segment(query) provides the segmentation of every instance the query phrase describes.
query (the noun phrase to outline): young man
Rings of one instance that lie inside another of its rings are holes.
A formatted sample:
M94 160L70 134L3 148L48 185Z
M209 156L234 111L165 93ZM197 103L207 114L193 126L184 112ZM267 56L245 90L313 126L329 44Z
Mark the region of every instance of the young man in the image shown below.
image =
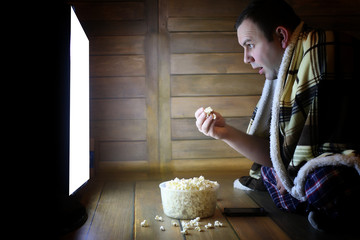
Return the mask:
M220 139L245 156L261 166L261 179L277 207L290 212L309 212L308 218L313 227L320 230L338 227L352 217L360 214L360 158L360 124L357 116L360 103L355 72L360 66L358 58L359 54L359 46L352 38L325 31L310 29L303 23L288 4L281 0L256 0L251 2L239 17L236 26L239 44L244 48L244 62L249 64L261 74L265 75L266 79L262 95L254 111L247 133L242 132L226 124L221 114L216 112L216 120L211 114L207 116L204 112L204 108L199 108L195 113L196 125L201 132L216 139Z

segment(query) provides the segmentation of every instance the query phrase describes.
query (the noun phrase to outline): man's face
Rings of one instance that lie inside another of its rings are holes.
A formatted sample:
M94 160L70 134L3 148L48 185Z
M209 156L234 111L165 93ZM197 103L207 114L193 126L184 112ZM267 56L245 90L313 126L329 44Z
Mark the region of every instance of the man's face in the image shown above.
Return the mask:
M281 46L281 42L279 38L274 34L274 40L270 42L268 40L263 33L253 21L249 19L245 19L238 28L237 32L238 40L239 44L244 48L244 63L250 63L253 69L259 69L259 74L265 74L266 79L272 80L277 78L278 72L281 62L284 50Z

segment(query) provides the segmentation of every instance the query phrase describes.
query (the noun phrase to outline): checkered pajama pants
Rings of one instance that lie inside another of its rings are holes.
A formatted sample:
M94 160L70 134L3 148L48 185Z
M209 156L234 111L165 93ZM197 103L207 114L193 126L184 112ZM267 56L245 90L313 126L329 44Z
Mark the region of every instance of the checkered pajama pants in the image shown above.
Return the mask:
M360 185L360 177L355 169L353 168L342 166L332 166L320 167L316 169L307 176L305 186L305 190L307 201L305 202L301 202L293 197L288 193L281 195L276 186L275 170L272 168L262 166L261 173L264 183L268 191L276 206L281 209L290 212L298 212L300 208L306 204L312 208L325 210L329 206L337 211L347 207L348 206L334 206L339 204L346 205L352 205L351 207L357 207L352 204L353 203L358 206L355 199L359 199Z

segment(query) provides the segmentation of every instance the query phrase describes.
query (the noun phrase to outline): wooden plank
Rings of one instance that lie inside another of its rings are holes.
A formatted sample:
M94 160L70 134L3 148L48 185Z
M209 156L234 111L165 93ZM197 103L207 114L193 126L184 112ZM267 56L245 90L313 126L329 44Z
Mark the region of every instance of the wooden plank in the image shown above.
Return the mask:
M90 95L92 99L101 98L134 98L145 97L145 77L95 77L90 79Z
M288 0L287 2L289 3L297 14L301 16L304 15L318 15L316 16L325 15L332 16L332 17L340 15L358 15L360 8L360 2L351 0L340 0L324 1L302 0Z
M172 219L166 216L163 212L161 201L161 196L159 186L160 181L147 181L145 182L137 182L135 190L135 208L134 231L134 239L138 240L145 239L177 239L182 240L183 238L179 227L174 227L170 224ZM140 224L143 220L147 220L149 223L149 227L141 227ZM162 216L164 220L163 222L159 222L154 219L156 215ZM160 226L165 226L165 231L160 231ZM178 224L180 222L177 220Z
M159 8L159 21L158 56L159 61L158 64L158 78L159 96L158 100L159 112L159 158L161 170L171 159L171 124L170 113L171 109L170 100L170 83L171 85L170 76L170 39L169 34L167 30L168 10L168 0L159 0L158 4Z
M242 175L242 171L246 170L244 174L248 174L248 172L253 162L245 158L218 158L214 159L186 159L172 160L169 164L172 170L178 172L184 173L188 173L201 168L201 171L213 171L217 172L222 171L226 171L227 173L231 171L236 171L237 177Z
M203 107L211 106L215 111L220 113L224 117L236 117L251 116L260 96L236 96L232 97L175 97L171 98L171 118L190 118L194 117L194 113L198 108Z
M215 53L211 54L171 54L171 74L204 74L235 73L255 73L256 71L251 68L251 65L244 63L243 58L244 60L243 53Z
M92 178L77 191L75 193L73 196L78 200L79 200L81 204L86 207L86 212L87 210L88 217L86 221L82 226L75 230L67 234L60 239L65 240L85 239L89 231L92 226L92 221L94 216L95 216L99 199L100 199L104 184L104 181L98 180L100 179L95 180Z
M100 37L95 37L91 39L90 44L90 55L103 55L126 54L144 54L144 36L98 36Z
M147 145L146 141L126 142L107 142L103 141L105 142L100 142L99 151L100 159L98 160L103 161L142 161L147 160Z
M145 108L146 103L144 98L132 98L128 99L101 99L91 100L90 110L91 120L106 120L127 119L146 119L146 106Z
M247 1L230 0L224 1L202 0L169 0L169 6L168 10L169 12L169 16L174 17L192 16L195 17L212 17L233 16L238 16L242 10L247 5Z
M195 230L189 230L190 235L182 235L180 232L180 227L175 227L171 226L171 218L167 217L163 212L161 202L161 197L160 190L158 186L160 182L158 181L149 181L145 182L136 182L135 199L135 239L218 239L222 238L227 239L238 239L232 228L230 227L225 218L221 213L219 209L216 209L214 216L202 219L200 221L203 231L199 232ZM224 223L224 226L220 228L207 229L203 226L209 222L213 224L216 219ZM144 228L139 225L144 218L149 221L149 227ZM154 218L157 214L164 218L164 222L155 221ZM159 228L162 224L166 230L162 232ZM182 221L176 220L180 225Z
M171 77L171 96L215 96L252 95L261 95L264 82L264 77L258 74L236 74L232 75L176 75Z
M206 19L192 18L169 18L167 27L169 32L235 32L235 28L234 26L236 21L236 17L229 18L210 18Z
M305 216L300 214L290 214L277 208L270 196L267 192L249 191L247 194L264 208L269 214L269 215L273 220L276 223L293 239L331 239L331 237L323 238L317 233L321 233L315 230L310 224ZM297 226L303 226L300 228ZM312 234L308 233L312 232Z
M219 140L184 140L182 141L172 141L172 159L192 159L196 158L196 159L227 158L238 158L242 156L242 155L233 149L225 143Z
M122 161L101 161L97 162L96 169L98 172L96 176L100 176L108 178L112 178L113 177L117 179L120 178L124 179L128 179L127 175L131 175L132 179L134 176L138 176L143 174L147 175L150 169L150 162L146 160L146 161L142 160L132 161L124 160ZM121 173L120 175L118 174Z
M203 133L199 132L196 126L195 122L195 118L190 118L192 119L185 118L187 119L172 119L171 125L172 140L198 139L211 139L211 137L205 136ZM250 120L250 116L248 117L230 118L226 118L226 123L242 131L246 132Z
M360 15L348 15L333 17L335 16L322 16L317 15L313 16L302 16L302 19L310 26L324 29L329 30L333 30L343 32L347 32L357 34L360 32L360 25L358 24L353 24L360 22Z
M128 55L124 56L90 56L90 77L101 77L110 76L108 77L117 76L145 76L145 59L144 55Z
M87 237L88 240L95 239L133 239L133 228L132 224L134 218L133 214L134 208L134 184L130 182L107 182L104 187L95 212Z
M171 53L204 53L209 52L213 53L218 52L243 52L243 48L239 45L235 31L230 33L174 33L170 34L171 42Z
M217 205L223 213L225 207L226 208L246 208L259 207L257 203L255 203L253 199L250 197L248 195L245 191L233 188L233 182L236 178L232 179L224 179L218 180L219 184L220 184L219 195L219 199L217 203ZM248 162L252 164L252 163L249 159Z
M201 219L199 221L202 231L200 232L194 229L189 230L189 235L185 235L186 239L201 239L205 240L210 239L224 239L229 240L234 239L238 239L237 235L236 234L224 216L219 209L220 208L216 208L214 215L210 217ZM211 223L213 226L215 221L219 221L223 223L223 227L217 227L206 229L205 226L206 224Z
M147 144L148 144L147 150L148 160L152 166L158 166L159 160L159 139L158 135L159 131L159 87L158 82L159 77L158 70L159 66L158 47L158 35L159 31L158 22L158 0L145 0L146 12L148 27L144 45L145 49L146 78L146 116L147 120L146 133Z
M276 240L281 239L287 240L291 238L277 225L268 217L228 217L228 219L234 229L237 233L240 239L247 239L256 240L256 239L263 240L265 235L267 239L272 239Z
M264 239L265 235L267 239L290 239L288 235L269 217L227 217L229 222L237 233L240 239ZM233 180L227 179L218 182L221 184L220 186L218 206L222 212L225 207L238 207L245 208L258 207L258 204L253 201L244 191L237 189L233 189Z
M143 20L145 17L145 13L144 8L145 10L144 2L87 2L85 3L75 3L74 6L75 11L78 17L81 21L92 20Z
M147 120L136 120L132 119L130 120L115 120L95 121L91 121L91 136L99 141L105 141L103 140L112 141L136 141L141 140L146 141L146 130Z
M147 31L147 22L142 20L136 21L106 21L91 20L87 21L82 21L82 25L88 37L91 38L101 36L109 36L130 35L144 35Z

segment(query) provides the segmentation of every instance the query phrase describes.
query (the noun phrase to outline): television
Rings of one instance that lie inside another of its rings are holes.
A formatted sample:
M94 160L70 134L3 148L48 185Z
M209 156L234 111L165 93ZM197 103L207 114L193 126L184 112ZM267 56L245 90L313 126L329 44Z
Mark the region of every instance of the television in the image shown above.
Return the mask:
M70 110L69 143L69 195L73 193L89 179L90 144L89 123L89 40L79 21L73 8L71 6L71 19L70 42Z
M7 64L4 70L13 76L6 81L4 88L14 98L21 103L18 107L8 102L5 113L13 124L10 129L11 139L6 138L8 143L13 143L10 149L13 156L6 162L13 164L14 168L5 167L7 171L11 171L10 178L21 177L21 181L17 181L20 185L10 184L12 190L18 194L9 200L17 200L11 212L12 220L20 224L20 215L26 213L35 217L29 223L23 224L26 230L22 232L28 237L33 233L36 238L57 239L54 235L60 235L75 229L87 220L86 208L80 204L82 192L79 188L85 189L90 174L89 123L89 41L76 15L76 9L69 5L69 1L59 1L55 0L40 4L28 1L20 6L18 16L25 21L15 21L9 25L12 30L9 39L13 44L7 46L6 59ZM14 196L12 192L3 191L7 196ZM21 22L21 26L13 23ZM9 149L7 144L4 149Z
M81 203L78 198L79 189L89 180L90 174L90 135L89 124L90 120L89 107L89 41L84 31L73 7L69 5L63 5L60 15L62 20L58 24L59 27L57 41L58 51L58 59L56 63L59 70L58 79L56 83L58 94L57 107L58 113L57 127L58 138L57 170L59 182L57 193L58 199L58 213L57 218L59 222L57 228L58 235L63 235L76 229L86 222L87 218L86 208Z

